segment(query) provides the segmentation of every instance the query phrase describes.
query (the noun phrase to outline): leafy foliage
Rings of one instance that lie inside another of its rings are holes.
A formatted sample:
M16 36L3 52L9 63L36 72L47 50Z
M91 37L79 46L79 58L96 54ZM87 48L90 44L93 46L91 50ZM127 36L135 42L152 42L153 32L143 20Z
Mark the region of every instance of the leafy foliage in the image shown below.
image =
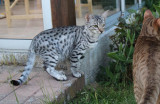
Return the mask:
M107 56L111 58L112 59L108 65L107 67L101 67L102 70L101 70L97 76L97 81L110 86L114 85L114 86L118 87L122 86L124 87L129 84L132 83L132 61L134 49L134 46L137 38L140 33L142 25L144 10L146 9L143 9L139 12L138 13L132 10L131 12L133 13L133 12L135 13L134 17L134 21L131 22L133 23L127 24L124 18L120 18L119 21L119 23L116 29L115 30L115 35L111 36L110 39L112 40L112 44L110 46L111 52L107 53ZM102 77L103 75L103 79Z
M143 19L143 15L146 8L142 8L140 12L138 12L138 13L133 10L131 10L128 12L136 14L130 19L127 20L131 20L133 21L129 23L128 24L124 18L120 18L119 21L119 23L116 29L115 30L115 35L111 36L110 39L112 40L112 44L110 44L110 48L111 52L107 53L107 56L111 58L111 60L108 65L107 67L101 67L101 70L97 76L97 81L104 84L109 85L113 85L117 87L123 86L124 87L129 84L132 83L132 61L134 49L134 46L137 38L140 33L142 25ZM148 4L150 2L151 4L156 3L158 4L152 6L154 6L152 13L155 14L154 10L155 11L159 14L160 14L160 0L159 2L152 0L151 1L147 1ZM152 11L152 8L151 9Z
M154 16L158 18L159 18L160 14L160 1L158 1L157 4L153 4L153 6L155 10L153 13Z
M155 8L153 7L154 3L155 5L160 1L158 0L145 0L145 7L151 10L151 11L155 11Z

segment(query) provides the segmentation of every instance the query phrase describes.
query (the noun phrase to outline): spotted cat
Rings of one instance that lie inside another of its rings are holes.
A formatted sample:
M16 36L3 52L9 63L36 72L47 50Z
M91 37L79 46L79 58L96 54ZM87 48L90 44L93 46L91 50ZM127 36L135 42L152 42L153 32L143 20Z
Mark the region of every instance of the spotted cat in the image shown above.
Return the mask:
M28 75L30 74L31 70L33 67L36 55L39 55L43 60L45 68L46 66L46 71L53 77L58 80L67 80L67 77L66 77L64 72L62 71L55 70L56 65L60 62L66 59L69 59L71 64L71 70L73 74L74 77L81 77L81 74L79 70L78 70L80 66L79 60L83 58L83 54L85 53L86 49L94 47L97 43L98 42L98 38L100 35L104 30L105 24L105 20L107 16L108 11L105 11L101 16L95 15L86 15L85 18L86 22L84 26L71 26L55 28L44 31L34 37L30 46L29 53L28 61L25 67L24 71L21 76L18 80L13 80L12 79L11 84L17 86L23 83L28 79Z

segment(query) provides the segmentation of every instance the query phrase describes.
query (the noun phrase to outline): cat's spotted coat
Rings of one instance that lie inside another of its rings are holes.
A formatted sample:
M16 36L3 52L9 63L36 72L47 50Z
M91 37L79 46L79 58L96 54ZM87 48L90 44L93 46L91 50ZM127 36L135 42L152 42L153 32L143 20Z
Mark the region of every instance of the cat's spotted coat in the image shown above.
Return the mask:
M27 64L21 76L18 80L12 80L11 83L16 86L21 84L25 82L27 79L33 67L36 55L39 55L43 60L45 68L46 66L46 71L52 76L58 80L67 80L67 77L66 77L64 72L55 70L55 68L58 63L59 62L69 58L71 65L71 70L73 74L74 77L81 77L81 73L79 71L80 64L79 62L82 57L83 59L83 54L85 53L86 49L94 47L97 44L99 35L104 31L105 24L105 20L107 16L108 10L101 15L102 16L92 15L86 15L85 20L86 18L86 22L84 26L72 26L56 28L50 29L42 32L35 37L32 41L29 51L29 56Z

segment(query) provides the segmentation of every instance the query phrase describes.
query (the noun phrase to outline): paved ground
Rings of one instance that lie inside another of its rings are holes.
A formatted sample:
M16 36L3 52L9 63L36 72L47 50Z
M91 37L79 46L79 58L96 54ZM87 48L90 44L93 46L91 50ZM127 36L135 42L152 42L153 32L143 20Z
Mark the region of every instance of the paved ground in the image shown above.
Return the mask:
M19 78L24 67L20 66L0 66L0 104L18 104L16 103L25 104L44 104L46 100L47 101L52 100L59 99L59 101L63 101L64 99L68 99L74 96L76 91L77 91L83 88L84 84L84 77L79 78L79 79L75 78L74 79L70 73L67 73L68 80L66 81L57 81L47 73L47 72L40 68L34 68L31 74L30 75L28 83L25 84L17 87L13 87L9 82L11 79L15 79Z

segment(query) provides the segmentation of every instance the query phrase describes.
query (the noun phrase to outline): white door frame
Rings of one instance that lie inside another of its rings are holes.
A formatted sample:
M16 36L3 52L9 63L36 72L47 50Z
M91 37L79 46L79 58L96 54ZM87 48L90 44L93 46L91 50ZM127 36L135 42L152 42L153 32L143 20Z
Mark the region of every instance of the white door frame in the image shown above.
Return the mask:
M0 49L23 49L28 50L32 40L24 39L0 39ZM52 24L51 9L51 4L50 0L42 0L42 6L43 18L44 30L52 28Z

